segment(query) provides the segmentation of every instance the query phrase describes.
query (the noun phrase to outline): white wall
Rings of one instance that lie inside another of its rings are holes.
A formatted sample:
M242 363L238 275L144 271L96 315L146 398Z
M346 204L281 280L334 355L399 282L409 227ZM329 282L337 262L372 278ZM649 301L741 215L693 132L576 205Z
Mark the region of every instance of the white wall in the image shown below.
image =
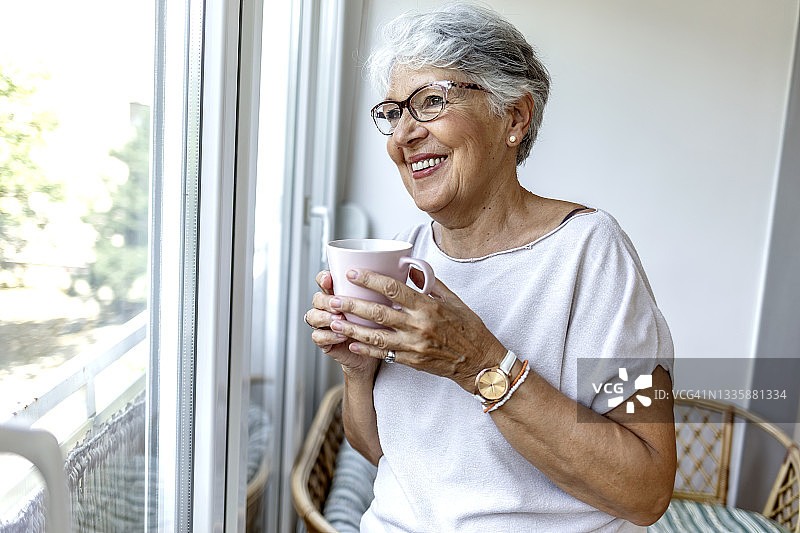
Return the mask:
M611 211L636 244L661 307L671 327L678 357L749 357L754 351L774 194L797 23L798 0L603 0L509 0L488 2L518 26L540 54L553 76L552 93L539 139L526 166L519 170L522 183L537 194L568 199ZM375 129L367 113L372 104L383 98L362 80L356 94L357 107L344 197L366 208L376 236L388 236L413 223L428 219L414 207L385 151L384 138ZM365 1L366 14L359 58L362 62L375 41L377 24L407 10L433 4L406 0Z

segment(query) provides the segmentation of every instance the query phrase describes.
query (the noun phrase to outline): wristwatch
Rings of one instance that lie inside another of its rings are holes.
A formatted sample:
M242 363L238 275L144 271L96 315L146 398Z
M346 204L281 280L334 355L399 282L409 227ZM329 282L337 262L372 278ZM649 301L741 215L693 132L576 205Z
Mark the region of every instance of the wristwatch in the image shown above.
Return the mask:
M484 404L498 401L504 397L509 391L511 382L510 373L517 358L515 354L509 350L499 366L484 369L477 375L475 380L477 392L474 396Z

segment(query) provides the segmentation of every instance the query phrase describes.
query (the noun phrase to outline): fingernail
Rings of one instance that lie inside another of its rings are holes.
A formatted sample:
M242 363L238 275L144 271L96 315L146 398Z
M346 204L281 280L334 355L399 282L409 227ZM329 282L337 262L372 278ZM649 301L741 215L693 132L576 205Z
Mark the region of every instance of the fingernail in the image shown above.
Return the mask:
M351 345L350 343L349 350L353 353L358 353L359 351L359 347L357 344L353 343Z
M346 274L346 277L350 280L354 280L358 279L358 272L355 270L348 270Z
M332 299L331 298L330 305L332 309L341 309L342 303L341 299L337 297L336 297Z
M342 332L343 330L343 326L339 320L334 320L336 321L332 321L330 326L333 331L338 332Z
M342 341L347 339L347 337L345 335L341 334L337 334L336 337L338 340L342 340Z

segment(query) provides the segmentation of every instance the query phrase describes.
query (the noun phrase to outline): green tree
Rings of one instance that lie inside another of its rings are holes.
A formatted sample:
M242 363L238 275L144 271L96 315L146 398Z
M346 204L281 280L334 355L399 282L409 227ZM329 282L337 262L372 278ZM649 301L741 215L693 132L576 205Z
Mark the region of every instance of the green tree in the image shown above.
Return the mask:
M146 287L148 239L149 140L150 136L149 106L131 103L132 138L120 149L109 151L111 155L126 164L129 170L127 179L120 185L109 179L104 180L112 199L111 208L106 211L92 210L82 219L93 226L98 235L94 250L96 259L89 267L86 279L107 313L107 318L117 321L126 320L144 308L147 294Z
M37 80L47 78L42 75L33 76L24 74L7 65L0 64L0 269L5 268L5 261L22 249L26 243L18 231L23 225L32 222L41 229L47 224L46 218L32 207L32 200L36 193L44 194L52 201L63 200L60 184L51 182L33 160L32 154L35 148L43 144L43 135L46 131L54 129L57 123L53 113L49 111L36 112L31 105L31 97L35 93Z

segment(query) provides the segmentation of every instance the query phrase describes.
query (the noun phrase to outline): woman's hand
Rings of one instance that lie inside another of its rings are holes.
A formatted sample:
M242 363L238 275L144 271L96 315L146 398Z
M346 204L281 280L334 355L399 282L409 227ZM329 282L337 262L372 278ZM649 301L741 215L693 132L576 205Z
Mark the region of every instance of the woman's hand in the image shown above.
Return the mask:
M500 342L486 327L478 316L437 278L430 296L424 295L394 279L368 270L357 269L347 272L349 281L382 294L400 306L400 310L385 305L342 296L319 298L320 312L334 314L348 312L392 329L376 329L355 324L343 319L330 321L331 330L354 340L348 346L350 352L379 361L391 350L396 354L396 361L416 369L452 379L470 393L474 392L474 378L482 369L498 365L507 351ZM420 273L412 269L412 281L419 282Z
M314 294L313 301L314 307L305 313L305 321L313 327L312 340L327 354L341 364L344 375L345 389L343 401L343 424L350 444L375 465L383 454L378 435L376 414L374 408L372 393L374 380L380 361L366 355L353 353L348 348L346 335L332 331L330 326L345 319L339 312L331 310L330 302L333 297L333 280L329 271L321 271L316 277L316 282L322 291Z
M326 270L318 273L315 280L322 291L314 294L313 301L314 307L305 313L305 321L313 328L312 335L312 340L324 352L340 363L345 373L364 373L372 377L377 369L379 361L364 355L351 352L348 348L346 342L349 338L345 335L331 330L331 323L345 319L339 312L331 311L330 301L333 297L333 280L330 272Z

